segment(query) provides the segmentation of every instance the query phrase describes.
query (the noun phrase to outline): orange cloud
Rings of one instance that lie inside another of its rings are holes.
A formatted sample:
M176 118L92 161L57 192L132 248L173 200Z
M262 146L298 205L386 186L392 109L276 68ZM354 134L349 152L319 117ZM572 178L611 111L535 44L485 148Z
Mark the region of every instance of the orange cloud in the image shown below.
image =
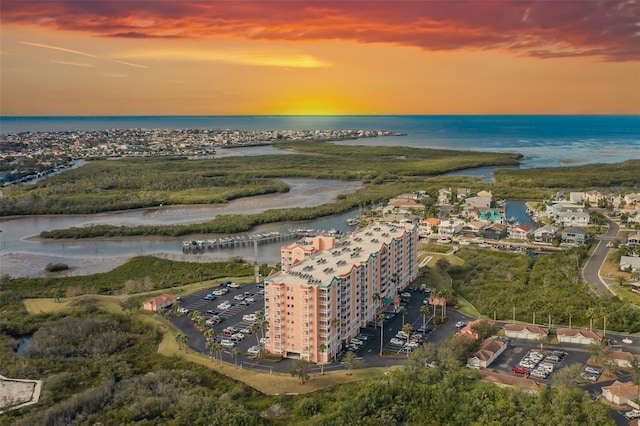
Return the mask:
M637 0L581 1L287 1L74 1L31 2L3 0L2 24L35 25L88 33L105 37L140 38L208 38L222 35L257 40L346 40L364 43L383 43L416 47L429 51L442 51L462 49L505 50L515 54L542 58L586 56L608 61L627 61L640 59L637 24L640 10Z

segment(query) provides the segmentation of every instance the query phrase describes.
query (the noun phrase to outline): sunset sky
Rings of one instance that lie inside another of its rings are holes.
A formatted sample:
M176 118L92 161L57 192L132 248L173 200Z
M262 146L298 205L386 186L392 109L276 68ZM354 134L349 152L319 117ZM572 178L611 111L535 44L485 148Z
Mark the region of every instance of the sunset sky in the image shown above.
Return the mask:
M637 0L573 1L230 1L61 1L1 0L0 115L203 115L284 114L495 114L640 113L640 7Z

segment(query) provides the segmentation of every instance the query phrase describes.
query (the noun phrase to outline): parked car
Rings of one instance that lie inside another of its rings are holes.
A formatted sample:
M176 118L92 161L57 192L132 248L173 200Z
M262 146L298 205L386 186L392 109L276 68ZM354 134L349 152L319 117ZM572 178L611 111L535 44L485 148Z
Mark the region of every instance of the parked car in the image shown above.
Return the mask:
M217 311L210 309L206 311L207 314L212 315L218 315L219 313Z
M224 310L226 310L233 306L232 302L226 301L224 302L223 302L217 306L217 309Z
M219 283L220 288L221 287L225 287L225 288L231 284L233 283L230 281L226 281Z
M203 297L206 300L215 300L217 296L211 293L208 294Z
M602 369L599 367L598 367L587 365L584 369L587 373L600 375L602 373Z
M236 343L232 340L228 339L222 339L220 343L223 347L227 348L231 348L235 347Z
M465 326L466 324L465 322L461 321L460 321L456 323L456 328L461 328Z
M364 345L365 342L364 341L357 338L353 338L350 343L356 344L356 345L360 346Z
M417 332L426 334L431 332L432 330L432 328L427 326L423 327L418 327L416 330Z
M243 333L239 332L232 335L231 338L232 339L236 341L241 341L246 337Z
M406 340L409 336L409 334L405 333L406 332L400 330L400 331L397 332L395 336L397 338Z
M255 302L255 298L251 296L252 297L246 297L242 302L242 304L248 304L253 303Z
M247 350L247 354L250 355L254 356L259 354L260 350L260 348L259 347L254 345Z
M231 282L228 286L230 288L239 288L240 286L240 284L235 282Z
M406 342L406 340L404 341L398 338L392 338L389 343L394 346L403 346Z
M511 371L518 374L528 375L530 372L530 370L520 367L515 367L511 368Z
M176 310L179 313L187 314L191 311L189 309L182 307L181 307Z
M405 344L404 346L407 347L412 348L414 349L419 347L420 346L419 343L413 341L409 341L411 342Z
M624 413L624 417L629 420L640 418L640 410L632 410Z
M243 315L243 321L254 322L258 319L257 318L255 314L253 313L249 314L247 314Z
M241 301L245 299L246 296L243 294L237 294L239 295L235 295L233 299L237 301Z
M400 296L401 298L405 298L410 299L412 295L410 294L412 293L405 292L403 293L401 293Z

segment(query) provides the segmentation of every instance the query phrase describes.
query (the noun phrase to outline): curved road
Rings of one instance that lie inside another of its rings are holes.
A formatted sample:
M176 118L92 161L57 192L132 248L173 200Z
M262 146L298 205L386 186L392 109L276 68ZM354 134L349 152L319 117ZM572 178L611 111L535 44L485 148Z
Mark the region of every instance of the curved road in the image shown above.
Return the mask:
M591 287L594 292L599 295L610 293L616 295L609 287L600 275L599 272L606 259L609 249L606 244L616 239L620 227L617 224L607 217L608 229L606 233L602 236L597 237L599 242L591 256L588 259L582 271L583 278Z

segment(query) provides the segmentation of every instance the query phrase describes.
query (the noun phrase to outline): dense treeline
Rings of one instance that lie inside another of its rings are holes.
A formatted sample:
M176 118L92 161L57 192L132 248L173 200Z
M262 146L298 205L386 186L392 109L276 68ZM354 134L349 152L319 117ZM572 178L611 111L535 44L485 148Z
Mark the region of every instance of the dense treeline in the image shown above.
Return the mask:
M287 191L287 186L279 178L298 177L322 179L359 180L366 182L381 183L409 176L433 176L456 170L494 165L517 165L520 155L511 153L504 154L394 147L341 146L330 143L300 143L281 144L284 149L295 149L305 154L274 155L191 160L185 159L143 158L93 161L82 167L64 172L33 184L7 187L0 202L0 215L15 215L90 213L174 204L222 203L241 197Z
M553 167L530 169L501 169L495 171L496 191L502 194L506 198L521 198L521 192L527 193L536 188L563 190L570 188L575 191L601 188L605 190L615 187L636 188L640 185L640 160L629 160L621 163L609 164L595 164L567 167Z
M604 317L607 316L607 329L630 332L640 332L640 311L617 297L607 296L596 297L591 294L587 285L581 280L580 269L581 263L586 255L587 247L579 247L563 252L536 255L535 263L528 255L466 248L459 250L456 254L466 261L462 266L451 267L449 271L453 279L454 288L474 305L480 312L492 318L495 312L498 319L512 320L514 306L516 313L516 320L532 323L535 311L537 324L548 323L548 317L551 313L552 323L568 325L570 316L572 324L588 327L593 319L593 326L602 329L604 325Z
M90 305L54 315L27 315L21 305L6 298L0 300L0 324L32 318L34 325L33 348L25 357L14 353L16 335L7 333L12 327L0 328L0 363L6 376L17 378L38 378L44 381L40 402L34 406L0 415L0 425L60 425L129 424L258 425L277 424L300 425L388 425L392 424L475 425L499 424L538 425L613 425L606 406L590 399L588 394L577 389L561 386L532 393L518 388L504 388L479 380L478 372L462 367L461 358L450 353L468 353L470 340L454 336L437 348L427 345L413 353L407 366L377 378L338 386L308 395L265 396L247 386L224 377L207 368L157 354L160 333L132 316L112 314ZM124 337L126 344L95 348L105 330ZM437 367L426 369L425 362L439 359ZM76 325L85 321L94 326Z
M152 256L138 256L110 271L83 276L55 277L39 277L35 278L25 277L12 278L8 276L1 276L0 281L0 291L9 291L20 297L50 297L75 296L85 294L108 294L135 293L152 290L170 288L205 280L223 278L230 276L252 276L254 272L253 265L237 261L223 262L209 262L205 263L173 261ZM261 265L261 272L265 277L271 269L265 265Z

